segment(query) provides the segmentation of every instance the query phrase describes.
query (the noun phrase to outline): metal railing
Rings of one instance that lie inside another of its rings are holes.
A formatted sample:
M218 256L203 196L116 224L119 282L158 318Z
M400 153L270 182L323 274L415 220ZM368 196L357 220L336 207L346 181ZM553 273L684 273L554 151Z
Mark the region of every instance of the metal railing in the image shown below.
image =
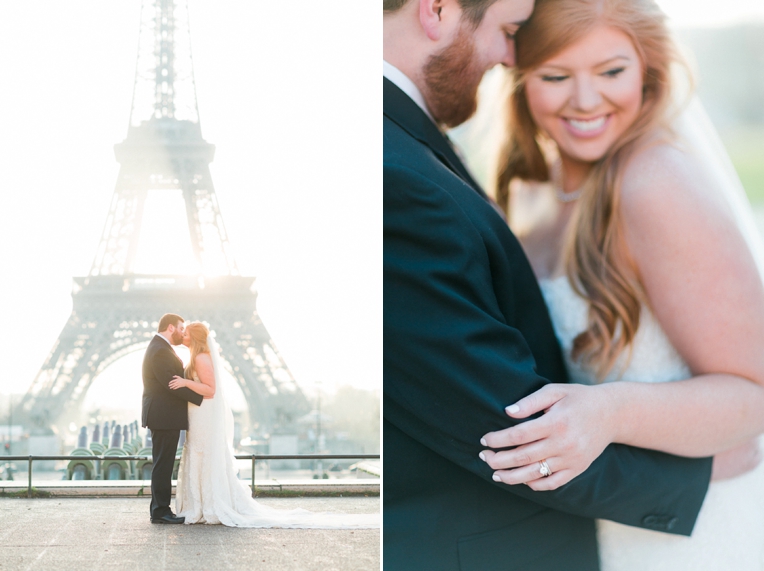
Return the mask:
M28 461L28 480L27 497L32 498L32 483L33 461L65 460L81 460L94 461L117 460L135 461L144 460L153 460L153 456L149 455L111 456L88 456L84 455L68 456L59 455L55 456L0 456L0 461ZM235 459L240 460L250 459L252 471L251 478L252 496L255 497L255 465L257 460L328 460L351 459L380 459L380 455L359 454L343 455L326 455L314 454L292 455L252 455L234 455ZM174 458L179 461L180 456Z

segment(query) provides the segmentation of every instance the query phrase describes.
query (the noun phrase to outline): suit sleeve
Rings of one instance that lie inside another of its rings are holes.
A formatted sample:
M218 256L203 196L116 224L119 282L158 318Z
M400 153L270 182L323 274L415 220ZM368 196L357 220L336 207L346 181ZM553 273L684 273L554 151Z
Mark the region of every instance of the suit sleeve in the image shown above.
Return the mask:
M620 445L610 445L585 473L553 492L535 492L523 485L513 486L492 482L492 470L478 458L481 435L517 423L503 412L502 408L554 380L539 377L533 355L521 333L510 325L492 288L492 265L485 241L469 217L447 192L428 179L401 167L384 168L384 418L414 439L454 463L498 487L548 507L581 516L608 519L634 526L656 528L654 517L665 518L663 530L689 536L706 493L710 475L711 459L691 459Z
M175 375L183 376L182 367L179 372L179 367L173 356L164 351L158 351L151 362L154 375L159 385L171 394L175 398L192 403L199 406L203 403L203 396L185 387L177 389L170 389L169 384Z

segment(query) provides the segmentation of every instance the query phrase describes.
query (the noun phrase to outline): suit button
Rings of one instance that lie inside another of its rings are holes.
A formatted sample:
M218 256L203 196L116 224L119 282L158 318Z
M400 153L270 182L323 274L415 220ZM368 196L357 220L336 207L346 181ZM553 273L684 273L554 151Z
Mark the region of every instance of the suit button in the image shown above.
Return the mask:
M677 517L668 515L656 515L654 514L643 517L642 524L647 528L660 531L667 531L673 529L677 524L679 520Z
M643 525L650 527L654 527L658 521L658 517L654 515L648 515L650 516L645 516L642 521Z

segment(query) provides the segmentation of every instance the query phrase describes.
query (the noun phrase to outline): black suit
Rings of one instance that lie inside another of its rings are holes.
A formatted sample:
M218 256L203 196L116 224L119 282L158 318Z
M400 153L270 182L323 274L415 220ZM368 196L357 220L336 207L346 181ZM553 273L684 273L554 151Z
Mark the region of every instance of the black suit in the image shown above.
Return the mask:
M144 357L142 372L144 389L142 403L142 425L151 429L153 462L152 475L152 499L150 510L152 518L160 518L171 513L172 472L180 434L180 430L188 429L188 402L201 406L204 397L184 387L174 390L168 387L174 376L184 377L183 364L167 341L156 335L149 344Z
M513 424L502 408L550 382L568 382L563 361L539 287L520 245L503 220L469 176L443 136L418 106L392 83L384 79L384 560L389 571L524 570L591 571L599 568L593 518L605 518L631 525L689 535L707 490L711 459L690 459L619 445L610 445L585 473L554 492L534 492L524 485L509 486L491 481L492 469L479 459L481 435Z

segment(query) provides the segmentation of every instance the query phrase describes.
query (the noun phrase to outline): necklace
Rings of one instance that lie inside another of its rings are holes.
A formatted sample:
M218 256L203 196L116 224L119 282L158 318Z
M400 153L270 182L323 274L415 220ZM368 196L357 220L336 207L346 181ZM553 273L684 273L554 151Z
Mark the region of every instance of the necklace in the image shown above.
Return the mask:
M580 198L583 190L583 186L571 192L564 192L562 189L562 166L561 161L559 158L553 162L551 170L551 180L556 199L563 203L570 203Z
M582 195L583 188L579 188L572 192L567 193L562 190L559 186L555 184L554 187L555 196L559 202L567 203L572 202L578 199Z

